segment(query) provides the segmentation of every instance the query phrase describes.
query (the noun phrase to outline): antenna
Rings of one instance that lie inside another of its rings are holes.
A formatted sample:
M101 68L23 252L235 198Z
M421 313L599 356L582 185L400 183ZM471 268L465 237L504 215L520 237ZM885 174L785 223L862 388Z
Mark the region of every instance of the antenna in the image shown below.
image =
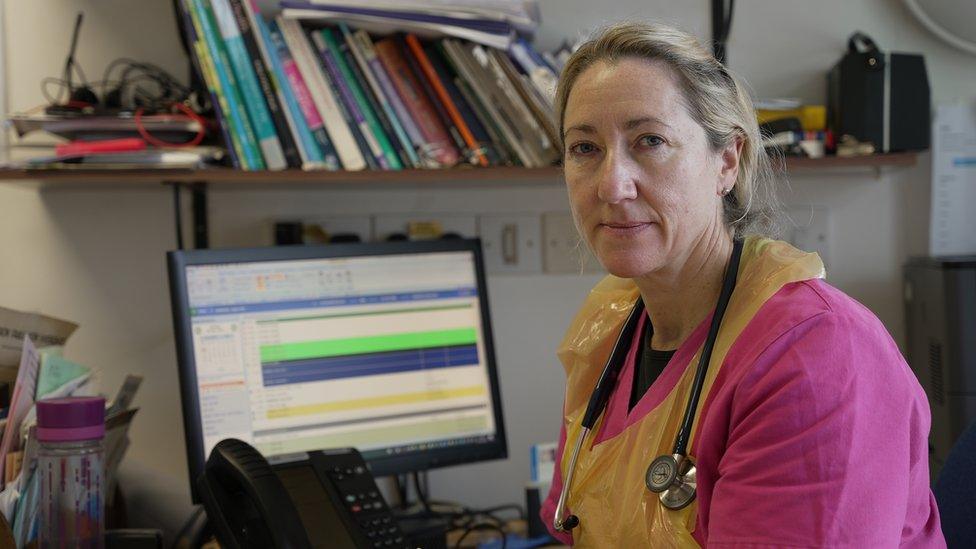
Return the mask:
M67 88L70 90L73 88L72 83L72 75L75 64L75 54L78 42L83 19L83 12L79 12L77 16L71 42L70 50L65 62L64 74L63 79L65 80Z

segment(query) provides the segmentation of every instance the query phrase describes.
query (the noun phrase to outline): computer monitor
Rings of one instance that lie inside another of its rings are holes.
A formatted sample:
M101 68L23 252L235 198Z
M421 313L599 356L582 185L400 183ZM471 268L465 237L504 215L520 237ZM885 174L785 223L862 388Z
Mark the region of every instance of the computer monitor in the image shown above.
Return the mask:
M192 481L199 476L210 450L223 438L239 438L252 444L273 463L304 460L308 451L349 446L359 449L377 476L506 457L507 447L498 385L480 241L453 239L440 241L349 244L168 252L168 263L188 461Z

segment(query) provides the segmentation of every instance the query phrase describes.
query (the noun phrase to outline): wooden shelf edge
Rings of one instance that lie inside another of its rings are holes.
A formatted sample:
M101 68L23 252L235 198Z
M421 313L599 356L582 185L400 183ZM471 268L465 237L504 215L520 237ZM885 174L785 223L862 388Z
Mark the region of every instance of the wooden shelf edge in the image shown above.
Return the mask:
M514 183L533 182L553 183L561 180L562 168L552 167L541 168L496 167L484 168L429 170L372 171L368 170L354 172L340 171L336 172L291 170L277 171L243 171L227 169L172 170L34 170L0 169L0 181L15 182L33 182L32 186L47 186L56 185L61 187L82 186L89 184L112 184L119 187L134 184L194 183L204 182L218 186L231 185L240 187L281 185L324 186L349 184L370 186L375 183L393 187L431 184L460 185L510 181Z
M434 186L441 187L491 186L532 184L549 185L562 183L562 167L531 168L513 167L492 167L433 170L420 170L337 172L289 170L273 172L267 171L242 171L227 169L178 170L32 170L0 168L0 182L35 188L56 188L119 187L158 185L169 183L207 183L216 188L330 187L401 188ZM908 167L916 164L918 153L907 152L857 157L826 157L818 159L788 157L778 163L788 172L838 169L880 169L884 167Z
M784 162L786 171L797 170L808 170L842 168L869 168L894 167L908 167L917 164L918 152L899 152L893 153L849 157L829 156L821 158L787 157Z

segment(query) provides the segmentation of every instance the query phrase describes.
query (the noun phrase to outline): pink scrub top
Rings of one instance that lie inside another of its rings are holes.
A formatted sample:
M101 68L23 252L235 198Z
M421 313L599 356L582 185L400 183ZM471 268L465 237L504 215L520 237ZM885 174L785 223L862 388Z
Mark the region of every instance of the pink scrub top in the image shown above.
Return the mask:
M702 547L945 547L936 503L929 485L928 448L930 413L924 392L883 325L869 310L822 280L814 279L785 285L762 306L733 345L703 405L689 454L697 457L697 520L693 536ZM642 329L638 330L595 439L596 443L613 438L654 409L674 387L683 370L706 337L710 314L681 346L663 372L632 410L627 410ZM544 522L558 539L571 545L573 536L552 531L552 521L562 484L562 473L557 466L549 496L540 511ZM565 426L560 437L557 463L561 463L566 440Z

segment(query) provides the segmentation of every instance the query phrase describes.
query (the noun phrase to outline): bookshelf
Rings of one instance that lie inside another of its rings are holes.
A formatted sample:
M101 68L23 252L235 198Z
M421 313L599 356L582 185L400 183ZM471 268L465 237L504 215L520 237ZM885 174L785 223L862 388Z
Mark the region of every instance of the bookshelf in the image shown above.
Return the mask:
M556 187L562 184L562 168L553 166L543 168L503 167L384 171L367 170L359 171L244 171L229 169L180 170L81 170L55 169L29 170L0 168L0 184L40 190L129 190L158 188L165 185L172 188L176 205L180 203L180 193L185 188L191 192L194 248L207 247L209 239L207 188L234 190L291 190L336 189L376 190L397 189L499 189L529 186L545 186ZM783 168L787 173L868 170L878 176L884 168L910 167L917 163L917 153L910 152L859 157L785 158ZM183 243L181 208L175 205L174 211L179 243Z
M95 189L102 188L123 189L152 187L167 184L188 184L205 183L212 188L249 190L316 189L355 189L368 190L442 188L500 188L531 185L562 185L562 170L558 167L533 168L515 167L500 167L478 168L465 168L430 170L413 169L394 171L303 171L297 170L271 171L243 171L227 169L181 170L43 170L0 169L0 184L37 189ZM856 170L880 173L882 169L911 167L917 163L917 153L907 152L859 157L785 158L785 171L806 173Z

